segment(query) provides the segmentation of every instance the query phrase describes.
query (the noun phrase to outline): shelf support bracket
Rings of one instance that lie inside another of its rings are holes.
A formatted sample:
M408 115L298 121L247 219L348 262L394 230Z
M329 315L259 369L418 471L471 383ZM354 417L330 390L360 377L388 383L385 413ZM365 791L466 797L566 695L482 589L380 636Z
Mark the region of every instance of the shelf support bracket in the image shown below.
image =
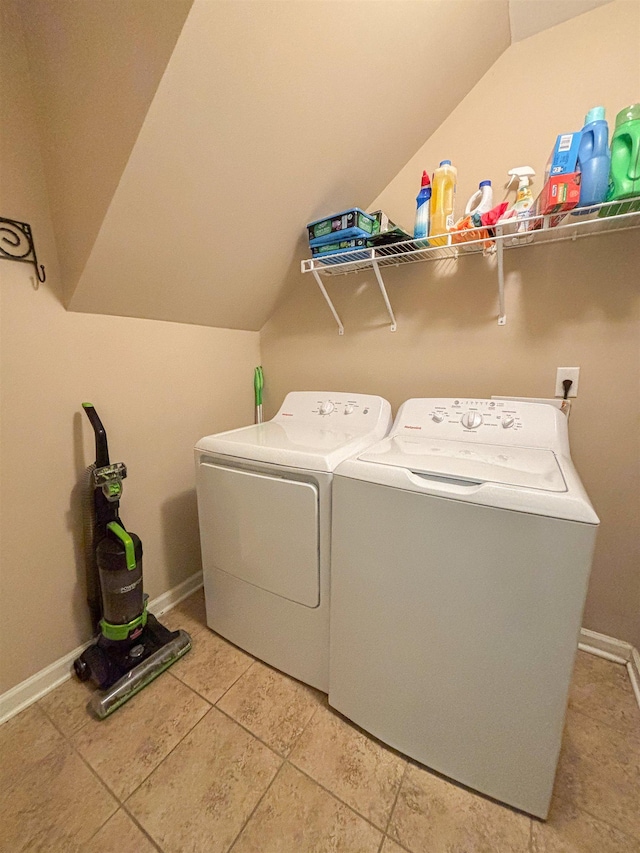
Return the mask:
M34 267L36 275L35 289L46 280L46 273L43 265L38 263L32 232L29 224L18 221L0 217L0 259L16 261L30 264Z
M372 264L378 283L382 295L391 321L390 331L394 333L397 329L397 324L386 290L379 268L377 260L372 260Z
M329 296L318 272L312 268L312 272L321 292L325 299L338 326L338 335L344 335L344 327L338 314Z
M498 282L498 292L499 308L498 325L506 325L504 285L504 267L503 230L501 226L496 226L496 233L497 262Z

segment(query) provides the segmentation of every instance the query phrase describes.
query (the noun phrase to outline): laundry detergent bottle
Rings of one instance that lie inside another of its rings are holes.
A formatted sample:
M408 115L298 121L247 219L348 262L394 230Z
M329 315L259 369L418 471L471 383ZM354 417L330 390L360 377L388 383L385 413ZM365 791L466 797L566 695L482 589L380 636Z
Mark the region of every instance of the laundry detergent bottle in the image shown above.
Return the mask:
M630 106L620 111L616 117L616 122L611 144L611 162L609 191L606 200L618 200L640 195L640 103ZM625 204L624 210L618 210L617 207L606 211L610 214L627 211L631 206ZM633 205L632 209L640 209L640 202Z
M465 209L465 216L482 215L492 209L493 205L493 194L491 180L484 180L479 183L479 188L469 199Z
M585 123L582 129L578 155L578 166L581 173L580 198L577 207L581 208L604 202L607 193L611 158L608 142L608 127L605 117L605 107L595 107L589 111L585 118Z
M444 246L449 244L450 238L447 234L454 224L454 205L457 177L457 169L453 167L450 160L443 160L434 172L432 188L430 234L439 236L430 236L429 243L433 246Z

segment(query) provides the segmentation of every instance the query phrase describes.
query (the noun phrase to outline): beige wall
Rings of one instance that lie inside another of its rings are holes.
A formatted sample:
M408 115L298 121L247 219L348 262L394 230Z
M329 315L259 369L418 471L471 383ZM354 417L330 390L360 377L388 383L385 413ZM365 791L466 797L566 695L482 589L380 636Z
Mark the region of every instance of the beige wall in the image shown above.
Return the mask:
M361 206L382 189L426 136L434 130L509 44L508 6L505 0L442 0L385 2L316 0L312 2L196 0L189 14L108 209L69 306L73 311L87 311L258 330L270 315L283 289L296 279L304 239L301 225L358 199ZM135 288L126 284L135 269ZM449 49L452 33L457 51ZM424 95L431 89L427 110Z
M250 422L253 417L252 368L259 363L259 334L155 321L69 313L63 308L54 241L49 214L23 42L14 3L2 0L0 155L0 214L32 223L38 253L47 270L47 282L35 291L28 266L0 260L0 482L1 486L0 639L0 693L59 658L90 636L84 593L79 480L94 457L93 437L80 406L84 400L93 402L106 425L112 461L123 461L129 466L122 507L123 521L143 538L145 589L153 599L200 569L192 448L199 436Z
M31 76L36 101L45 172L66 298L73 293L147 112L193 0L125 0L20 0L19 7L25 32Z
M508 324L498 328L495 272L478 256L457 262L420 264L384 272L399 329L392 334L372 272L332 280L327 284L347 330L342 338L311 276L300 277L299 287L265 325L261 335L264 370L270 381L265 400L266 415L270 417L287 391L297 388L331 388L383 394L395 407L411 396L475 396L506 395L553 396L556 366L581 366L580 389L570 423L573 458L602 521L584 620L584 626L640 645L640 449L639 445L640 383L640 298L637 285L640 258L636 231L559 245L518 250L506 253ZM410 227L422 168L432 170L442 158L451 158L459 170L458 210L481 180L490 177L500 189L509 167L530 164L540 173L558 133L580 128L586 109L604 103L611 123L618 109L640 98L639 6L634 2L615 2L510 47L370 208L382 206L393 219Z

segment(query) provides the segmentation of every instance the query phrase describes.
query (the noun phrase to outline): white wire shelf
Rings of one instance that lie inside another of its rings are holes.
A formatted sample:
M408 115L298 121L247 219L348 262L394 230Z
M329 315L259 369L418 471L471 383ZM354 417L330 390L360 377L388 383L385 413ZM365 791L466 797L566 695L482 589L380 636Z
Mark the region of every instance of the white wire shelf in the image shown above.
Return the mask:
M396 331L397 325L380 270L385 267L414 263L462 258L470 254L497 255L498 278L499 324L505 325L503 253L505 249L523 248L529 246L574 240L584 237L629 230L640 227L640 196L623 202L618 201L592 206L586 214L573 211L567 213L508 220L491 229L489 240L485 228L467 230L458 234L430 235L429 241L444 242L441 246L432 246L425 240L412 240L366 248L323 257L306 259L301 262L301 273L312 273L338 325L339 334L344 334L344 328L321 279L373 269L391 321L391 331Z

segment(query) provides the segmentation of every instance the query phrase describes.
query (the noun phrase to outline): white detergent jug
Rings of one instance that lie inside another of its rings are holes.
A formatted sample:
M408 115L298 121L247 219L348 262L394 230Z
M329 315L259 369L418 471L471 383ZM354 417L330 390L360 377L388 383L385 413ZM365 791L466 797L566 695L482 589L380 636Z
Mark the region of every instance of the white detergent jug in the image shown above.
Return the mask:
M470 198L467 203L465 210L465 216L487 213L493 206L493 193L490 179L479 182L479 188Z

